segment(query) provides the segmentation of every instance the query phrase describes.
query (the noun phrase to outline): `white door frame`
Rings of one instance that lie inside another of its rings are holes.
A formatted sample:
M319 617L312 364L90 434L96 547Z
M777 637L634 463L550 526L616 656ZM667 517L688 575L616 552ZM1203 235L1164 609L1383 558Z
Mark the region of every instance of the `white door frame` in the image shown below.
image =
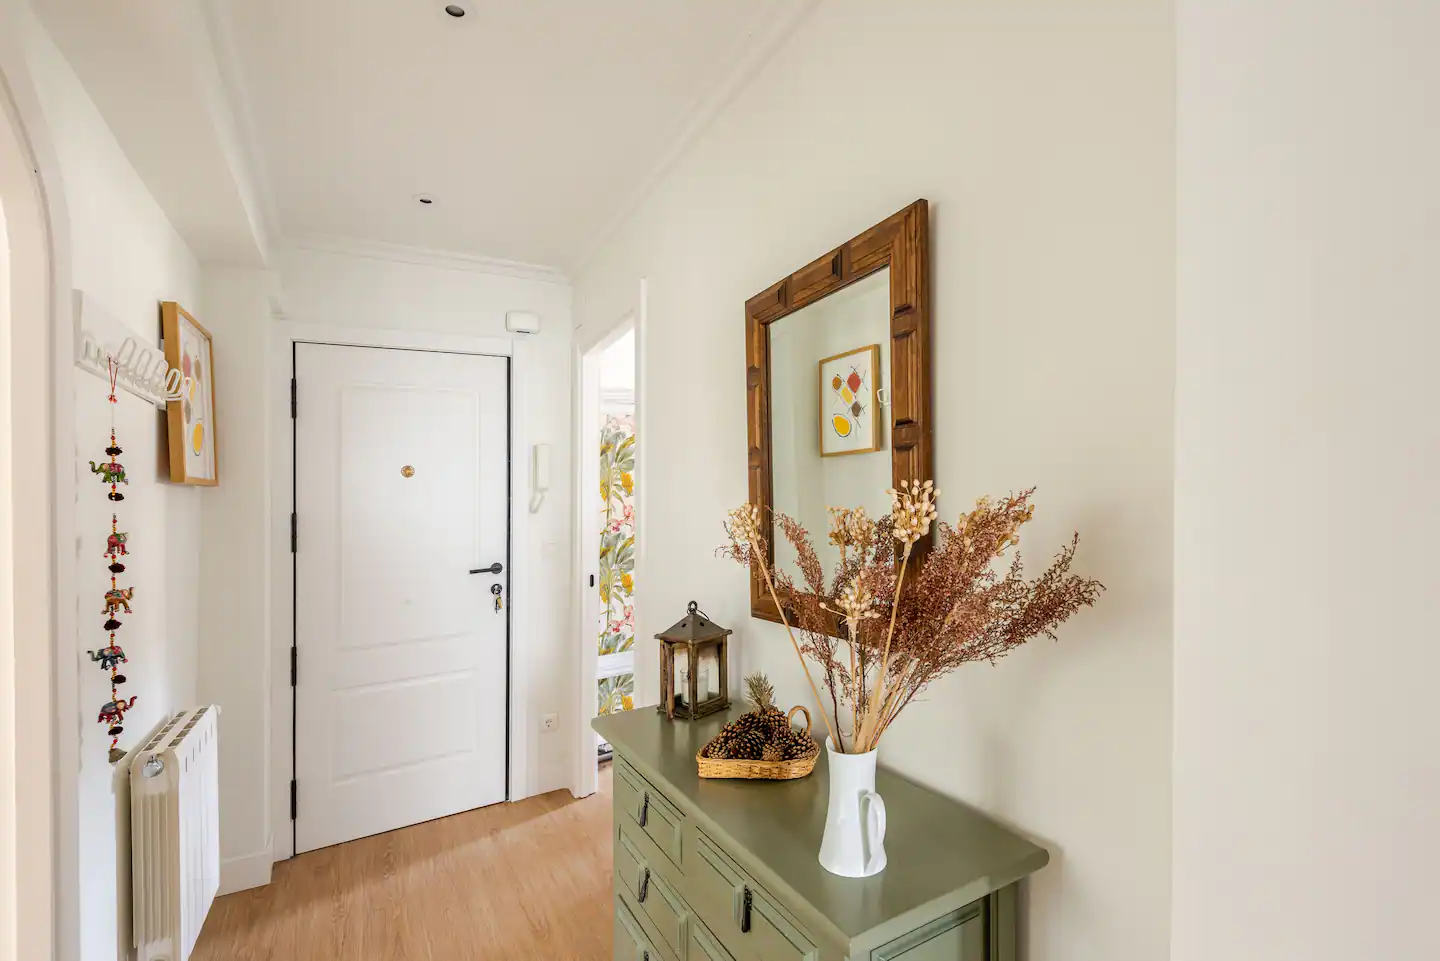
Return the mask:
M0 4L0 204L4 204L9 266L8 302L0 308L0 361L7 369L7 382L27 403L22 409L3 404L9 450L4 485L24 511L4 510L0 540L0 567L14 574L9 586L12 619L0 626L0 648L14 651L14 672L0 675L0 710L8 720L0 757L0 832L15 841L0 847L0 927L16 933L0 942L0 959L75 959L79 949L78 779L80 714L77 705L78 665L74 643L77 601L74 551L75 521L74 367L69 220L58 160L22 48L30 14L22 5Z
M528 382L535 364L529 345L521 341L447 334L322 324L277 322L272 338L271 471L272 532L271 763L271 795L273 834L272 856L277 862L294 856L294 835L291 822L289 785L294 773L294 691L290 682L290 651L294 636L294 561L290 549L290 515L294 508L293 422L290 415L290 386L295 342L337 345L427 350L510 358L510 527L509 638L529 636L534 585L528 582L530 517L525 493L529 488L529 437L522 385ZM524 798L530 778L531 761L525 736L528 730L525 709L529 699L528 669L524 657L517 657L512 642L508 658L509 682L507 773L510 802Z
M598 484L598 463L595 444L600 423L599 396L600 359L605 350L633 329L635 335L636 513L636 587L643 590L642 574L646 493L644 462L643 373L646 281L641 280L638 308L623 315L610 330L583 350L577 343L573 358L575 390L574 421L574 460L579 475L572 509L575 549L574 657L576 666L573 702L580 722L575 733L572 795L580 799L596 792L598 761L595 734L589 722L595 715L597 672L596 626L599 608L589 577L598 567L599 535L594 529ZM639 675L636 671L635 707L650 703L639 688ZM635 653L641 649L641 638L636 634Z

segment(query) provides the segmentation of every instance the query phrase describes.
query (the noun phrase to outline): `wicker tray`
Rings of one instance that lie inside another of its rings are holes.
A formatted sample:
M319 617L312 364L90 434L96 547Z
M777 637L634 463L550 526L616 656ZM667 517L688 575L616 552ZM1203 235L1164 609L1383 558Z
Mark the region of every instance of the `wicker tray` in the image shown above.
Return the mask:
M797 779L808 775L812 772L819 755L820 745L814 743L812 738L813 749L804 757L782 761L771 761L740 759L724 759L705 757L703 748L696 756L699 776L703 778L722 779ZM805 733L809 735L811 727L811 717L804 705L796 705L787 716L787 720L793 719L796 712L803 712L805 717Z

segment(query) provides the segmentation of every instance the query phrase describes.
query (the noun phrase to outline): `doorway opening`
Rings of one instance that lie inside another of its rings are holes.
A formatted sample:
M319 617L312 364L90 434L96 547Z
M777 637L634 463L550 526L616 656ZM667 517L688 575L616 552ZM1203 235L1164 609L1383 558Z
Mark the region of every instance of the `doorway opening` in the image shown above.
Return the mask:
M587 721L593 717L632 709L635 705L635 628L637 493L641 481L637 453L636 382L637 335L632 321L627 320L610 336L581 357L579 462L583 465L578 508L582 537L583 602L581 606L582 717ZM609 746L585 725L582 740L582 783L593 789L595 765L610 756Z

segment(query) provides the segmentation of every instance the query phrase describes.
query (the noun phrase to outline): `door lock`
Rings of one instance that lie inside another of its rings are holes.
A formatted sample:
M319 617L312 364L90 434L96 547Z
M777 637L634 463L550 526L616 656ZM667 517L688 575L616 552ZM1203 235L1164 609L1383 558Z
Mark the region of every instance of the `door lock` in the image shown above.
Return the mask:
M499 583L491 584L490 592L494 597L494 608L496 612L500 612L503 608L502 586Z

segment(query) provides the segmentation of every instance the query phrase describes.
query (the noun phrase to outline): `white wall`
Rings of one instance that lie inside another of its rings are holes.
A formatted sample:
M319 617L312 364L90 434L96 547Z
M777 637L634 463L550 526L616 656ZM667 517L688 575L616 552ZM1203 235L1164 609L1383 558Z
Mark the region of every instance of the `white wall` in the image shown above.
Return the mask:
M1435 549L1440 523L1435 490L1440 402L1437 252L1440 248L1440 132L1436 128L1440 6L1398 0L1252 4L1234 0L1180 0L1179 9L1178 331L1175 603L1174 950L1175 961L1381 958L1410 961L1440 957L1440 929L1434 921L1435 867L1440 861L1440 705L1432 690L1440 667Z
M110 698L106 675L83 653L105 643L100 627L100 597L110 584L102 555L113 506L121 516L121 529L129 531L132 554L121 582L136 587L134 614L125 616L118 639L130 657L124 694L138 696L119 746L132 749L162 718L195 698L200 492L169 485L165 480L163 414L131 395L121 394L116 424L130 481L122 504L111 505L99 480L82 461L102 459L109 432L108 386L100 378L76 371L74 400L77 474L75 559L79 595L74 600L78 629L70 644L81 665L76 725L61 737L80 737L80 955L88 961L118 957L118 946L128 940L128 859L128 804L122 772L107 763L108 736L95 719L100 705ZM170 299L198 305L199 285L197 264L133 171L84 89L37 21L25 15L24 51L55 146L68 203L73 283L131 327L141 343L159 344L158 301Z
M267 393L271 388L269 340L274 276L265 270L205 266L201 272L204 313L198 317L216 342L215 359L219 485L204 492L201 519L199 701L220 705L220 754L222 893L268 883L272 861L272 833L269 699L272 672L270 584L272 557L270 514L270 450Z
M13 961L17 952L18 876L17 843L17 778L14 738L0 738L0 960ZM9 488L13 475L14 463L11 423L13 414L11 370L13 354L11 343L10 242L3 206L9 189L0 192L0 375L0 473ZM10 701L15 690L15 635L13 614L14 593L13 576L16 548L13 538L14 495L0 498L0 596L0 677L0 694ZM0 112L0 171L7 177L2 186L9 188L9 176L21 154L8 117ZM11 702L0 706L0 722L8 732L16 729L17 714Z
M277 858L289 854L290 695L288 669L292 603L288 533L291 492L289 397L292 339L468 349L479 340L512 346L516 375L512 390L513 466L519 473L511 495L522 505L528 498L529 444L551 444L552 486L538 514L520 512L525 529L512 532L512 657L517 689L528 691L511 747L523 756L524 782L511 785L512 797L518 798L570 786L577 715L573 694L577 665L571 638L571 291L563 277L543 270L517 270L459 258L429 258L398 250L382 256L287 248L276 255L284 322L271 324L271 453L273 645L287 660L272 667L271 752L277 776L271 796ZM528 310L542 316L542 332L536 336L506 333L503 319L508 310ZM539 718L548 712L560 715L559 730L542 733Z
M1076 528L1083 534L1078 567L1110 588L1098 606L1067 625L1059 646L1040 640L994 667L974 666L936 687L891 730L882 749L885 763L1032 832L1052 851L1052 863L1030 883L1025 926L1030 959L1155 961L1169 944L1173 311L1173 54L1171 5L1155 0L1077 6L1066 0L1020 3L936 1L886 5L822 2L576 280L580 339L590 343L631 308L636 279L649 279L642 371L649 543L638 576L640 697L654 700L653 634L675 619L691 596L736 633L741 661L770 671L784 701L800 700L804 685L788 646L772 626L749 619L744 571L714 557L724 511L746 499L742 304L749 296L921 196L932 204L937 479L951 518L979 496L1039 484L1037 516L1026 536L1026 556L1037 565Z

